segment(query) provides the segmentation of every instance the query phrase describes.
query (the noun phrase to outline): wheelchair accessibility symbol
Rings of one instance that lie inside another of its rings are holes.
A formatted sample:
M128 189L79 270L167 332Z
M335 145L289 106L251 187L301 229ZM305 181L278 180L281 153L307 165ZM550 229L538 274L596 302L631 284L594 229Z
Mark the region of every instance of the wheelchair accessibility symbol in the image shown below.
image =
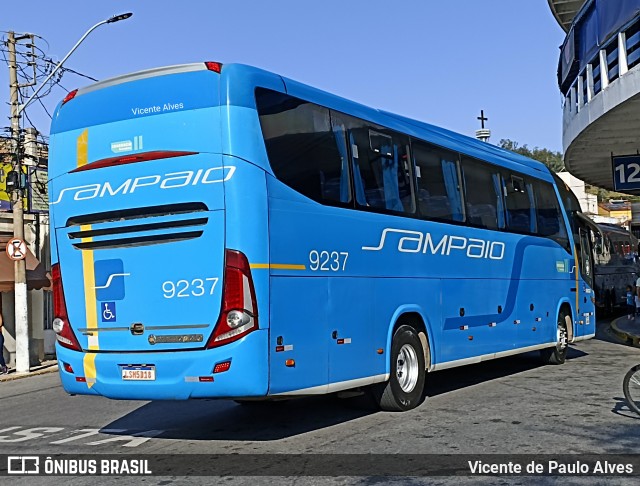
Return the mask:
M116 322L116 302L101 302L101 322Z

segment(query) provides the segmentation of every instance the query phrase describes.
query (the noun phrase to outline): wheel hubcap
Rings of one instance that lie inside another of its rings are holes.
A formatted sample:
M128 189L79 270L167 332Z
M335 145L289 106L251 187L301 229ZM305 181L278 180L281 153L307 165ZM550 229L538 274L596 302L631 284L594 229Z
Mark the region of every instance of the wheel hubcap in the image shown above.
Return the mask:
M557 329L557 348L559 351L563 351L567 346L568 345L567 340L568 339L567 335L567 331L563 324L559 323Z
M405 343L399 351L396 363L396 376L401 389L406 393L410 393L415 387L418 380L419 372L419 361L415 349L411 346Z

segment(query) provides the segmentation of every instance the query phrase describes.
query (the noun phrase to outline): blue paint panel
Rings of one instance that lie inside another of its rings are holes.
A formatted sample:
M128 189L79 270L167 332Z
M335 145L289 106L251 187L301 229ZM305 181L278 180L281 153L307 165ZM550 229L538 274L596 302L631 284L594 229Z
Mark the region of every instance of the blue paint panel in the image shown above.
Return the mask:
M225 156L223 162L225 167L234 166L236 170L232 179L225 183L225 193L226 207L225 216L227 229L225 247L232 249L240 249L247 257L250 263L266 265L270 262L269 251L270 244L268 236L268 211L265 202L267 196L266 187L265 172L252 164L238 158ZM269 305L270 297L269 268L253 268L252 273L253 281L257 297L258 313L258 323L261 328L267 328L269 324ZM248 239L248 234L253 236Z
M271 293L274 297L271 302L270 325L269 359L270 383L269 393L274 394L322 386L328 383L329 368L328 363L328 351L331 338L330 324L328 320L328 284L326 278L287 278L271 277ZM285 366L288 359L295 359L295 366ZM282 351L278 351L278 346L283 346Z
M179 151L221 153L221 140L217 135L220 125L220 107L212 107L195 110L176 112L138 119L131 119L91 126L87 125L77 129L51 135L52 146L50 160L49 178L53 179L76 168L78 157L78 139L87 129L88 145L88 163L113 157L155 151ZM135 165L146 166L147 162L136 164L130 164L118 169L118 173L127 174L136 173L140 170ZM189 158L168 158L173 171L183 170L183 165ZM128 144L129 150L122 150L123 144ZM105 171L110 169L99 169Z
M218 93L219 75L209 70L169 74L125 82L86 92L81 92L67 103L58 105L55 111L51 127L51 134L92 126L135 118L139 120L184 110L192 110L219 105Z
M125 297L125 279L128 275L124 269L124 262L120 259L112 259L110 260L96 260L94 263L94 268L96 295L97 300L101 301L116 300L123 300Z
M63 387L67 393L101 395L116 399L168 400L182 400L192 398L233 398L265 396L267 392L268 378L268 368L259 364L268 362L268 331L255 331L239 341L220 348L176 353L98 353L95 360L97 375L97 382L92 388L88 388L86 383L76 381L76 376L83 376L83 359L85 353L78 352L56 345L57 361L70 364L75 374L68 373L60 365L60 375ZM156 381L122 381L121 369L122 365L141 364L154 365L156 369ZM232 359L231 369L225 372L215 374L211 373L216 362ZM198 382L200 376L214 377L214 382Z
M524 279L521 283L517 303L519 325L516 325L518 347L530 346L542 343L556 342L557 326L556 311L558 300L557 295L568 295L570 291L570 283L560 281L544 281L544 292L540 291L541 280Z
M55 216L56 228L65 227L69 219L81 215L152 206L169 205L196 201L204 203L209 210L224 209L224 192L223 181L234 177L235 166L224 167L221 154L205 154L162 159L153 161L79 172L64 175L49 182L50 207ZM115 220L114 225L124 224Z
M112 233L93 241L111 241L115 246L94 251L98 272L95 283L101 283L107 274L122 273L127 275L113 279L112 283L122 282L126 289L123 300L117 300L117 322L113 319L103 321L105 327L114 326L120 329L98 334L99 350L163 351L169 349L191 349L202 348L211 334L219 316L222 297L224 257L224 211L197 212L198 218L206 218L206 222L188 229L203 232L198 236L174 240L160 240L155 244L129 246L116 244L119 238L142 234L152 238L165 236L173 230L162 228L142 233L118 233L123 229L130 229L141 222L123 221L101 225L101 229L109 228ZM83 349L88 349L88 337L78 329L86 327L85 295L82 256L83 251L72 244L77 240L69 237L78 227L56 229L59 246L59 254L69 320ZM186 335L202 336L196 341L152 343L150 339L151 334ZM100 289L96 289L95 308L100 323L103 310ZM134 322L145 325L145 331L140 335L133 335L128 329ZM184 214L159 219L163 221L183 220ZM144 224L155 224L159 218L148 217L143 220ZM114 301L117 294L112 292L107 295Z
M439 343L439 354L436 362L445 362L514 349L517 341L517 328L512 321L518 318L518 313L506 305L508 290L512 283L509 279L447 279L442 282L442 309L443 319ZM503 307L503 312L498 314L498 306ZM465 316L460 316L462 308Z
M376 350L384 346L375 347L372 330L375 326L375 316L370 301L374 291L374 280L369 278L347 278L343 276L332 276L327 278L328 290L328 300L327 331L331 338L328 348L329 383L336 383L372 376L376 363L380 360Z

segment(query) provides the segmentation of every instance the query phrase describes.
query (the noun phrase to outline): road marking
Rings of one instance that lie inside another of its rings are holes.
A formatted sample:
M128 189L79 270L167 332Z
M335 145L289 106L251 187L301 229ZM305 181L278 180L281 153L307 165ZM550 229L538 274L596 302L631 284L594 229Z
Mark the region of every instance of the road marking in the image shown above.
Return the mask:
M98 441L90 442L84 445L100 445L120 441L127 441L127 443L122 445L125 447L136 447L144 443L154 437L163 433L163 430L151 430L129 435L121 435Z
M91 436L99 434L101 431L101 429L80 429L71 433L78 432L85 432L85 433L73 436L63 439L56 441L51 442L50 444L61 444L77 440ZM114 433L126 432L126 429L112 429L108 431Z
M22 436L18 438L8 438L8 436L0 436L0 442L5 443L12 443L23 442L34 439L40 438L48 434L56 433L65 429L62 427L35 427L20 431L12 432L13 435ZM21 427L10 427L12 428L2 430L7 431L13 429L18 429Z
M50 444L61 445L95 436L103 436L107 435L111 437L90 442L83 442L84 445L98 446L115 442L124 442L120 446L130 448L139 446L153 438L162 435L166 430L155 429L140 431L134 431L129 429L91 428L85 428L81 429L66 430L71 436L49 442ZM65 427L40 427L24 428L21 426L13 426L0 429L0 434L5 433L7 435L0 435L0 445L3 443L16 443L37 440L42 441L45 436L54 435L59 433L65 431Z

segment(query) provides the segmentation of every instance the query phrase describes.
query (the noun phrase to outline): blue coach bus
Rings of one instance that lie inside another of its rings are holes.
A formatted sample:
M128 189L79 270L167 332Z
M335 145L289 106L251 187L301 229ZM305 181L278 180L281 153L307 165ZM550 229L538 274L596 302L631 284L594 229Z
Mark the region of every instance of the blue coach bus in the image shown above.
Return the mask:
M409 410L421 402L428 372L539 349L546 363L563 363L569 343L589 338L595 333L592 293L571 224L552 175L544 165L505 150L424 123L372 109L262 70L242 65L201 63L145 71L104 81L70 93L56 109L51 128L50 184L55 321L61 380L66 392L129 399L231 398L241 400L322 394L356 388L369 391L384 410Z

